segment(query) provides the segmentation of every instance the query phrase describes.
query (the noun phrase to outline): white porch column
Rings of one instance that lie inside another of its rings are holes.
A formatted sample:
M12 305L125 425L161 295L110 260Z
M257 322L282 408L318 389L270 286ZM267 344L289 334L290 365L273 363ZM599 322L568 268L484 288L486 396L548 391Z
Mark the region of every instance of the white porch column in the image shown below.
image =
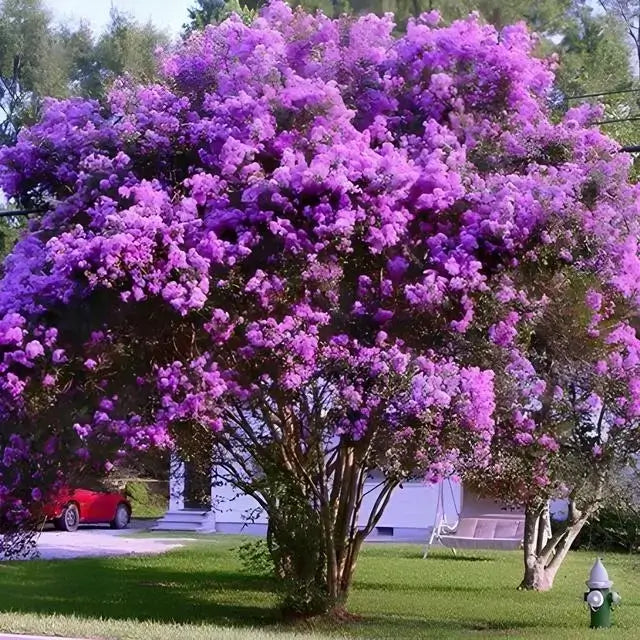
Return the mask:
M184 509L185 474L185 463L173 452L170 459L169 488L169 511L176 511Z

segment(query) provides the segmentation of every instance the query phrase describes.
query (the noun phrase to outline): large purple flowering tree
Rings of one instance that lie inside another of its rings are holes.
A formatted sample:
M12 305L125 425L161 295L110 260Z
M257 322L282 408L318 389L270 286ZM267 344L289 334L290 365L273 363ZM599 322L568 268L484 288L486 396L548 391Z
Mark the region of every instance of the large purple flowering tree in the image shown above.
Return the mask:
M589 126L590 111L574 109L557 125L550 120L545 100L554 77L549 64L532 56L533 40L522 25L496 31L472 18L440 29L435 15L426 14L395 38L391 17L329 20L274 2L248 27L235 17L195 35L164 60L162 84L148 86L115 85L106 106L79 100L49 103L41 121L0 156L0 186L9 196L47 208L8 258L0 296L0 441L0 522L6 532L27 525L43 492L77 474L107 472L122 459L152 447L174 447L189 458L204 454L221 478L253 496L269 517L268 545L287 608L303 614L339 610L345 603L362 541L379 519L395 486L409 478L435 479L488 467L496 427L506 448L554 447L546 432L532 433L516 412L534 412L544 383L528 390L520 360L508 371L496 365L515 323L566 297L566 289L546 285L563 278L592 280L594 290L609 289L611 304L632 308L637 300L636 195L627 182L628 164L611 141ZM374 472L382 478L372 513L360 516L364 482ZM524 385L507 392L516 377Z

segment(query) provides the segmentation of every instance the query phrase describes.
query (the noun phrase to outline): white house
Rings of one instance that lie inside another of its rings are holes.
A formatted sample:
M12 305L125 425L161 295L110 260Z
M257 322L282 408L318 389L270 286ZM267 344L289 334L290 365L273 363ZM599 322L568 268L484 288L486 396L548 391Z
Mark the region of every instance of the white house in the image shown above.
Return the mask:
M215 479L215 468L208 484L211 488L209 497L190 500L190 475L188 467L179 460L175 459L171 462L170 485L170 502L168 511L155 527L159 530L188 530L204 532L266 534L266 518L252 498L246 495L239 495L230 485L217 483ZM426 541L434 525L440 487L436 485L416 481L404 483L394 491L383 516L372 534L371 538L404 541ZM447 521L455 522L460 505L461 488L455 483L447 484L441 495ZM361 516L361 521L366 519L378 495L377 480L372 480L365 488L365 496Z

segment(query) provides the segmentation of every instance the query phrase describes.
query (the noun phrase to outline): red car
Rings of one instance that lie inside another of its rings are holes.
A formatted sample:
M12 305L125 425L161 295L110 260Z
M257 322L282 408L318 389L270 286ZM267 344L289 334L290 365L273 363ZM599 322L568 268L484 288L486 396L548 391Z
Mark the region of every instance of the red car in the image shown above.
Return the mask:
M85 489L64 489L57 493L45 503L43 511L46 518L52 521L57 529L64 531L77 531L79 524L88 524L109 523L113 529L122 529L128 526L131 516L131 505L122 493L110 491L97 491Z

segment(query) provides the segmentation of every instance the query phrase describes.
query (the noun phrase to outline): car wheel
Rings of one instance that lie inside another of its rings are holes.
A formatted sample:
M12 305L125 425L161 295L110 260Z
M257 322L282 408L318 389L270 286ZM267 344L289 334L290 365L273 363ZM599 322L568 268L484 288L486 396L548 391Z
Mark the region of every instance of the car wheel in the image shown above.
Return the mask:
M62 513L62 515L54 521L55 526L58 530L70 532L74 532L78 529L80 521L80 514L77 505L72 503L66 506Z
M113 529L123 529L127 527L130 521L130 515L129 508L124 504L122 503L118 505L114 518L110 524Z

